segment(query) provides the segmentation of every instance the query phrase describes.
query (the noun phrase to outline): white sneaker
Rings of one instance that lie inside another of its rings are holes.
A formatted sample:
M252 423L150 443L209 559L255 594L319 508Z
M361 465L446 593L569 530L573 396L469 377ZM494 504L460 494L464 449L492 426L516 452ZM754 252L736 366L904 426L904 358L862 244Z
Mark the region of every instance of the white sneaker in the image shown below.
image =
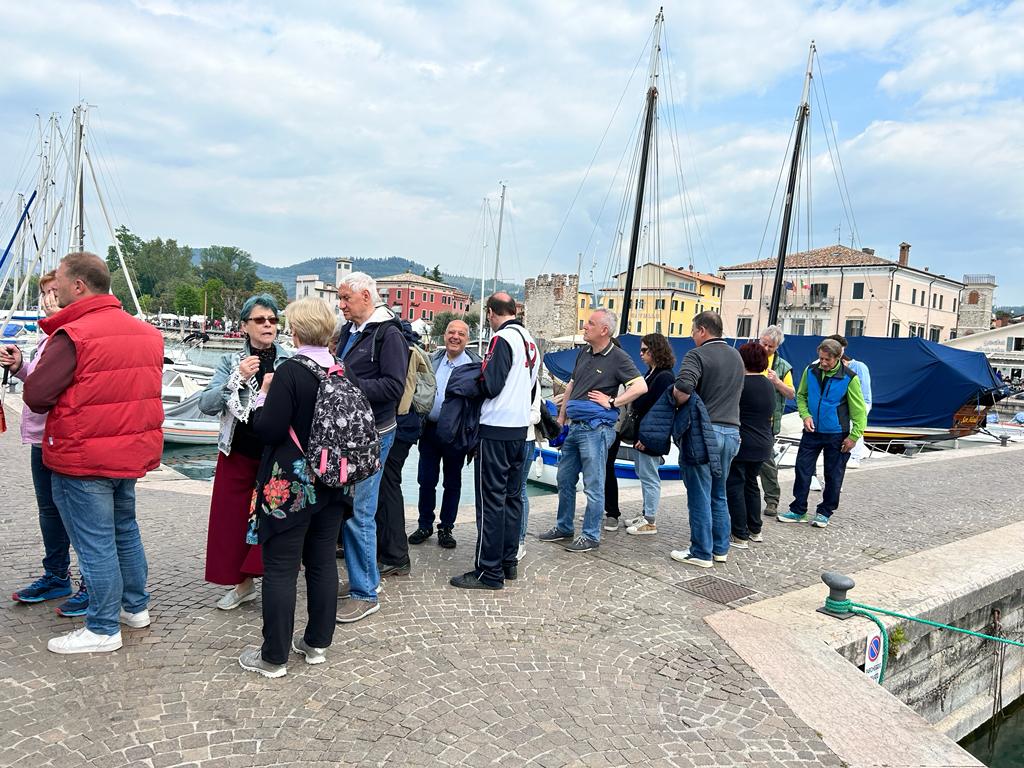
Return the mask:
M122 639L120 631L113 635L103 635L94 633L85 626L64 635L50 639L47 645L49 651L60 654L71 654L116 651L122 647Z
M151 621L148 609L135 613L131 613L121 608L120 615L120 623L131 628L144 628L149 626Z
M709 560L698 559L692 556L689 549L681 550L672 551L670 555L673 560L702 568L713 568L713 562Z
M758 532L759 533L751 533L750 536L749 541L758 543L762 543L764 541L762 533Z
M525 555L526 551L526 547L525 542L520 542L517 553L517 561L522 561Z
M644 525L647 521L645 516L642 514L631 519L625 520L625 525L627 529L631 527L638 527Z
M657 532L656 524L647 522L645 518L644 518L642 523L627 527L626 533L630 535L655 535Z
M244 603L252 601L257 598L257 591L254 584L251 590L241 595L233 588L226 593L216 604L217 608L223 610L232 610L237 608Z
M728 558L728 554L724 554L720 555L716 554L713 554L713 563L726 563Z

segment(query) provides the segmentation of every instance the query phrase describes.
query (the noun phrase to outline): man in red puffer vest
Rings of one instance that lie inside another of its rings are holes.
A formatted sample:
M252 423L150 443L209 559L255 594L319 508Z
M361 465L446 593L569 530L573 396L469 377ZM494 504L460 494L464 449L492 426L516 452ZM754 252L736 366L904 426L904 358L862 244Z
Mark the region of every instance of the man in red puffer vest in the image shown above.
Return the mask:
M43 437L43 462L52 472L53 498L78 556L80 568L89 586L90 598L85 627L48 641L49 651L63 654L114 651L122 646L120 624L135 628L148 626L147 564L135 513L135 481L160 464L163 414L161 399L163 340L158 330L128 315L110 292L110 273L104 261L92 253L72 253L63 258L56 272L56 292L61 311L39 323L50 339L31 377L25 381L24 402L35 413L49 412Z

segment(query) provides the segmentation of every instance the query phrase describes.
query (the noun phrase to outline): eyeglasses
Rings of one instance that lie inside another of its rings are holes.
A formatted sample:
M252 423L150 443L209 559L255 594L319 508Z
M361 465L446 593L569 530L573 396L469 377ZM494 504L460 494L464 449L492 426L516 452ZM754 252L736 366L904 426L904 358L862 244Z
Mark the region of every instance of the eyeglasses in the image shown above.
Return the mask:
M278 323L278 318L275 316L262 316L260 317L252 317L248 318L248 321L261 325L267 324L275 327Z
M640 353L645 353L649 351L649 348L644 346L641 346L640 349Z

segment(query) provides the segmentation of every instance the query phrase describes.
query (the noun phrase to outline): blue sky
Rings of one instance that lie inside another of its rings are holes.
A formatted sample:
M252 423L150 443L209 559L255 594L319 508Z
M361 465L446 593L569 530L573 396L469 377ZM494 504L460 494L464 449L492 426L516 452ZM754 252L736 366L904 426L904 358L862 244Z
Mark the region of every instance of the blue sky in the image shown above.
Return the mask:
M267 264L281 265L316 256L403 256L453 272L480 272L480 202L506 181L509 203L501 273L516 281L543 271L575 272L581 250L584 280L602 280L617 264L612 254L622 182L614 173L644 98L643 63L612 126L608 121L650 32L657 4L578 2L367 3L146 0L107 2L40 0L0 5L0 25L8 31L0 83L5 119L0 127L0 198L7 206L37 113L68 112L80 94L94 106L91 121L119 195L113 202L116 218L144 237L174 237L189 245L236 244ZM895 259L900 241L912 242L911 262L939 273L993 272L1000 283L997 302L1024 303L1024 131L1024 3L723 1L666 3L666 42L676 100L663 111L661 137L671 111L681 128L682 169L699 221L688 220L677 199L670 144L662 145L662 260L707 270L756 258L800 91L809 40L815 42L859 233L857 244ZM830 169L820 117L813 115L812 244L816 247L850 237ZM558 240L554 239L606 127L609 134ZM95 225L99 250L108 243ZM596 213L612 188L603 217Z

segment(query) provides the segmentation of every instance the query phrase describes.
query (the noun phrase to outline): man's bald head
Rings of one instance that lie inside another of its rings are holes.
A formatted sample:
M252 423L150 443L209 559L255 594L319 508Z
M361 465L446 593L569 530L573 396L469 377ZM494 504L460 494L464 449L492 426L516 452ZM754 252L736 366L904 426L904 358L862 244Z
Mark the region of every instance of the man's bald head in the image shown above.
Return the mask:
M469 336L469 327L467 323L461 320L456 319L449 322L445 330L444 339L445 348L449 359L454 360L462 354L468 342Z
M487 300L486 305L488 312L488 317L492 330L496 330L507 321L515 318L517 310L515 300L506 292L501 291L493 293Z

